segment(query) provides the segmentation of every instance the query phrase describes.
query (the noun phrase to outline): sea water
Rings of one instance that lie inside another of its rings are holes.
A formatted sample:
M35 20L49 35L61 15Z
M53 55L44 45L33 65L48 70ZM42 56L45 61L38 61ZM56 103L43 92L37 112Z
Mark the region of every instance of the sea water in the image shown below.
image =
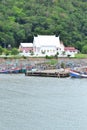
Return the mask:
M0 130L87 130L87 79L79 79L63 78L59 78L39 77L30 77L26 76L23 74L0 74Z

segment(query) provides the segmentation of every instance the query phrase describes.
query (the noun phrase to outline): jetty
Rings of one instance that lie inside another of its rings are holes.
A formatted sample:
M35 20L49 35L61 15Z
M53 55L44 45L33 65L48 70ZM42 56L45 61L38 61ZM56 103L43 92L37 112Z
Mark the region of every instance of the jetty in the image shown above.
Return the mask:
M53 77L62 78L69 77L69 70L62 70L55 69L51 70L45 70L39 71L41 70L37 71L39 70L33 71L26 71L25 76L33 76L46 77Z

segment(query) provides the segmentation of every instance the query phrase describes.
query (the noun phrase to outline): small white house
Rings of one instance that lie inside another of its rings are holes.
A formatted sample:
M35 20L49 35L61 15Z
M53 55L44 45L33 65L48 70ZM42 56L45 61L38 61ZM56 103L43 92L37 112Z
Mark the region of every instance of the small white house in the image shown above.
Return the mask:
M20 55L27 56L31 55L31 54L33 51L33 43L20 43L19 49L20 53Z
M64 48L61 43L59 37L57 37L54 35L39 35L35 37L34 38L33 44L34 54L37 56L44 56L48 55L49 56L53 56L57 54L58 51L59 55L61 55L61 51L64 51Z
M65 54L66 56L75 57L75 54L79 53L78 52L78 50L76 48L72 47L66 47L64 48Z

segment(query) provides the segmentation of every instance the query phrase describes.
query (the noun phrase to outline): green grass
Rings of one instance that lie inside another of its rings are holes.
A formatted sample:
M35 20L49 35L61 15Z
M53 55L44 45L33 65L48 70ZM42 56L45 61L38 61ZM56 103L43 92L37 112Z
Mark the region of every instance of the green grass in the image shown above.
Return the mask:
M50 59L49 63L47 63L51 65L55 65L59 62L58 61L57 59Z
M80 58L78 59L83 58L87 58L87 54L83 54L79 53L81 54L77 54L76 53L75 58Z
M8 56L4 55L0 55L0 58L9 59L18 59L25 58L25 57L17 55L6 55Z

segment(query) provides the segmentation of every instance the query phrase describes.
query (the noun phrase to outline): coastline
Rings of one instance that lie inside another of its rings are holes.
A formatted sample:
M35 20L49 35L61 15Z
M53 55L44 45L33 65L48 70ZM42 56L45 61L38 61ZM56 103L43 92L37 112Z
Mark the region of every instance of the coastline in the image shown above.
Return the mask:
M34 57L20 58L1 58L0 56L0 65L2 63L9 62L7 61L12 62L22 62L26 63L24 62L31 63L29 62L36 63L45 63L49 61L51 61L51 59L49 59L37 57L36 58ZM59 62L63 62L66 63L71 62L76 64L87 65L87 58L79 58L81 59L77 58L57 58L59 59L54 59Z
M53 59L40 58L36 57L38 58L33 58L31 57L27 58L23 59L25 58L16 59L14 58L10 58L4 59L6 58L0 58L0 73L2 73L3 71L1 70L7 70L5 71L4 72L7 72L8 69L8 73L13 71L13 69L17 71L14 71L14 73L25 73L25 75L30 76L28 75L34 76L32 75L36 76L36 75L40 76L44 76L48 77L47 76L51 77L51 76L55 77L59 76L57 77L64 77L69 76L70 69L76 67L87 66L87 60L84 58L85 59L81 58L83 59L71 58L62 58L54 59L56 62L56 64L52 65L51 66L50 61ZM31 71L33 72L31 75ZM36 69L36 73L35 71Z

